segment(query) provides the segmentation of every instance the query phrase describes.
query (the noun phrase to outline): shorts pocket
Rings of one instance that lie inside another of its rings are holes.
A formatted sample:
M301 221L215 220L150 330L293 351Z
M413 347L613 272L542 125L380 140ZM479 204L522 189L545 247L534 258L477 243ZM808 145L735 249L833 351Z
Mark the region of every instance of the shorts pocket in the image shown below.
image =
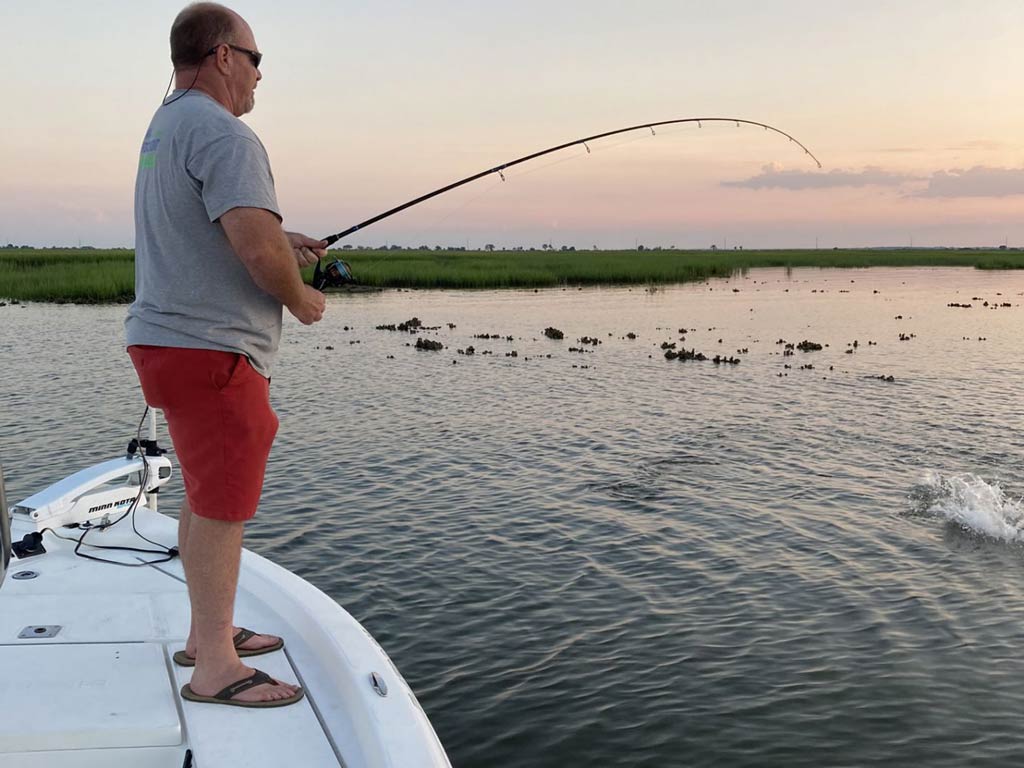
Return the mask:
M211 366L210 373L214 386L219 390L224 390L239 378L244 369L248 364L246 356L239 353L217 353L217 360L215 365Z

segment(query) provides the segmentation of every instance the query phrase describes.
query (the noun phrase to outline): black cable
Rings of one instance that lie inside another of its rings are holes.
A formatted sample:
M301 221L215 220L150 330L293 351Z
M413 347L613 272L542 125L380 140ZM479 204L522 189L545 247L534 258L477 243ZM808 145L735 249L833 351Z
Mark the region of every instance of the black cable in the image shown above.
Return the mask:
M175 102L191 91L197 81L202 62L196 70L196 74L190 86L182 93L168 101L166 101L167 96L170 92L170 88L176 73L176 71L172 69L172 74L163 98L162 101L161 106L166 106Z
M101 525L94 525L87 523L86 527L90 530L94 528L104 529L116 525L131 513L134 530L134 513L145 490L145 486L149 475L149 466L142 448L141 430L149 410L148 403L137 427L136 437L129 445L130 450L127 458L131 458L137 451L142 451L140 455L143 462L143 468L140 474L140 486L138 494L122 515L115 520ZM156 546L164 546L156 542L146 540ZM141 536L136 529L136 534Z
M133 449L129 454L129 459L138 450L144 466L140 472L140 490L126 511L114 521L97 525L86 523L78 527L83 528L83 533L77 540L59 535L53 529L47 528L40 533L48 531L58 538L76 542L75 555L89 560L128 567L138 567L169 562L179 555L178 547L167 547L144 536L138 530L135 523L135 514L149 478L149 466L142 443L141 430L149 411L148 403L137 427L136 438L128 446ZM149 543L162 549L152 550L132 547L85 544L85 538L93 530L111 528L130 515L134 533L140 538ZM93 556L80 551L83 545L98 549L165 555L162 559L133 563L126 563Z
M84 537L94 528L88 528L79 539L74 551L74 555L87 559L99 562L127 567L138 567L159 564L171 561L179 555L176 548L167 549L163 552L145 549L129 547L84 544ZM79 550L83 546L88 546L98 549L123 551L153 554L165 554L164 558L135 563L127 563L89 555Z
M148 403L137 429L137 434L136 438L139 444L140 454L143 460L144 472L140 479L140 491L136 498L131 505L131 521L133 530L138 537L155 546L162 547L169 553L174 549L175 553L177 548L169 548L157 542L151 540L141 534L136 527L135 514L149 477L149 465L146 459L146 452L142 449L141 429L149 410Z
M85 537L90 531L108 526L87 526L79 538L64 536L49 528L44 528L39 534L48 532L59 539L75 543L76 545L74 552L77 556L100 562L128 567L140 567L145 565L158 564L170 561L179 554L176 547L159 550L153 550L131 547L95 545L84 542ZM100 549L136 552L146 554L161 554L167 557L157 560L135 563L128 563L100 558L80 552L81 546L85 546Z
M198 78L202 66L206 58L216 52L218 46L215 46L202 57L196 69L195 77L189 87L183 92L169 101L165 101L169 92L176 73L176 69L172 69L172 74L170 79L162 101L161 106L166 106L175 102L192 90Z

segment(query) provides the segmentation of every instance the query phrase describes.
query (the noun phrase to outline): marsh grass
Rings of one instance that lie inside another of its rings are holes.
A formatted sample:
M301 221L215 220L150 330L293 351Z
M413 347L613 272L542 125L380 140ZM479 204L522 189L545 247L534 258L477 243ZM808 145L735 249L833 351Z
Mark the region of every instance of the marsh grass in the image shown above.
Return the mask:
M33 301L90 303L131 301L134 295L134 252L126 249L112 250L44 250L0 249L0 298Z
M992 250L864 250L680 251L504 251L500 252L450 251L354 251L337 252L350 264L361 283L378 287L491 288L546 287L565 285L645 284L656 285L704 280L713 277L726 277L747 269L762 267L782 267L861 268L875 266L953 266L999 269L1024 268L1024 252Z
M723 277L756 267L784 267L859 268L875 266L955 266L988 269L1024 269L1024 252L1005 250L913 250L633 251L373 251L331 251L350 263L361 284L378 287L475 289L627 284L653 286ZM132 301L134 291L134 253L130 250L49 250L0 249L0 299L34 301L94 303ZM307 282L312 276L312 268L303 271Z

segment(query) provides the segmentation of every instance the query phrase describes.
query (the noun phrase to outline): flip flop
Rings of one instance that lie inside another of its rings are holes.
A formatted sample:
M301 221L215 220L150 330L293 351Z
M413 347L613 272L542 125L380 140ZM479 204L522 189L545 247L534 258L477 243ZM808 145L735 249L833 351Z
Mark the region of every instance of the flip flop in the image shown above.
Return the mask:
M233 638L233 644L237 651L239 658L261 655L279 650L284 646L284 640L279 638L277 642L269 646L256 649L243 649L239 647L258 633L241 627ZM187 654L184 649L175 653L172 658L178 666L191 667L195 665L195 658Z
M272 708L286 706L300 701L304 696L304 690L300 687L295 695L283 699L266 701L237 701L233 697L243 692L262 684L279 685L281 684L264 672L256 670L252 675L229 685L212 696L202 696L193 692L189 684L185 684L180 691L182 698L194 702L218 704L251 708Z

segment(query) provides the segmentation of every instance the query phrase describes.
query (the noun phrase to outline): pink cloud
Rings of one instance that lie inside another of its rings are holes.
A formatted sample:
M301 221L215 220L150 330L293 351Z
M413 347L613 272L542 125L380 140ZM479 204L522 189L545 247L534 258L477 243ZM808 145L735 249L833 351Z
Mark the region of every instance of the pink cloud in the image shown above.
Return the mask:
M1024 168L1000 168L981 166L976 166L966 170L958 169L947 171L937 171L931 177L926 188L912 195L916 197L946 198L967 197L1005 197L1024 194Z
M764 166L761 174L744 180L723 182L723 186L757 189L777 188L795 190L877 186L897 187L911 181L919 181L920 177L890 171L877 167L869 166L860 171L833 170L826 173L808 171L780 170L772 166Z

